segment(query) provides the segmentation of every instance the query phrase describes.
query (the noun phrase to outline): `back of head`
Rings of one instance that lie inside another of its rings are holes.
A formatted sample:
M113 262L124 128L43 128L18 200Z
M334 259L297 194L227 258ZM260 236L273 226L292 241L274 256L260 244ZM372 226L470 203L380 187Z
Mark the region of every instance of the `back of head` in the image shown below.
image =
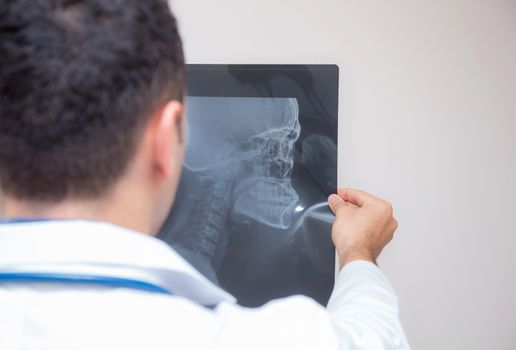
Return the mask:
M0 2L0 183L3 193L23 200L46 201L58 201L68 198L94 198L103 194L122 176L134 155L141 131L155 109L169 99L182 100L185 75L184 61L181 41L175 20L165 0L6 0Z

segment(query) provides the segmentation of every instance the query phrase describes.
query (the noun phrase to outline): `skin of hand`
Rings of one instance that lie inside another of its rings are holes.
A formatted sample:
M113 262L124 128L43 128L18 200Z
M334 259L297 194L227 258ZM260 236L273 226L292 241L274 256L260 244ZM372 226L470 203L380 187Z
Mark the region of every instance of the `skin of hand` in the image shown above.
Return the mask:
M332 228L332 239L336 247L339 257L340 268L342 268L348 263L355 260L365 260L375 263L383 248L391 241L398 226L398 222L393 215L393 209L391 204L381 199L375 197L365 192L353 189L339 189L337 194L330 195L328 199L329 205L336 218Z

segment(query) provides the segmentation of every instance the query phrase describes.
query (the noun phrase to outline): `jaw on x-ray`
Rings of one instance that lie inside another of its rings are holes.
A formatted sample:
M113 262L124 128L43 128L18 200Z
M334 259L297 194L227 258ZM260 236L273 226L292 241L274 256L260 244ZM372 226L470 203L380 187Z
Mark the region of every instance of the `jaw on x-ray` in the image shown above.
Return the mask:
M304 124L300 117L300 102L298 97L252 96L237 96L188 96L186 100L187 116L187 146L183 172L174 207L159 235L207 277L236 296L243 305L256 306L274 298L295 294L308 294L324 304L331 290L334 253L329 236L333 219L325 201L327 194L334 191L336 176L336 138L317 131L317 118ZM332 133L336 132L336 120Z

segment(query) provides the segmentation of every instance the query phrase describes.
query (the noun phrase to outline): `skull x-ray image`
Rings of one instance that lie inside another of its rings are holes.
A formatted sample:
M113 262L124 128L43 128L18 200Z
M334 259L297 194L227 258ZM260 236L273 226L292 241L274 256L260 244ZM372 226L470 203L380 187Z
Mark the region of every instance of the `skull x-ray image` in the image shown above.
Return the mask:
M189 83L186 101L187 119L187 146L182 176L173 208L158 237L164 240L209 279L235 296L242 306L259 306L272 299L298 294L310 296L325 306L332 290L335 261L334 248L331 241L331 227L333 218L326 201L328 195L336 191L337 149L338 67L331 65L303 66L283 65L188 65Z

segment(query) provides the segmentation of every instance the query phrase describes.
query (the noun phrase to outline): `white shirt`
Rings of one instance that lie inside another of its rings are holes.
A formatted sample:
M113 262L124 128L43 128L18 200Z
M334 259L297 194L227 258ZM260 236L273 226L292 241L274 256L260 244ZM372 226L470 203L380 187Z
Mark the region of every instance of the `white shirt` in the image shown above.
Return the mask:
M172 249L158 239L105 223L78 221L48 221L0 225L0 272L45 272L125 277L151 283L172 292L173 296L123 288L47 283L0 283L0 350L37 349L67 350L80 349L267 349L409 349L399 318L397 300L393 289L385 276L373 263L356 261L346 265L338 275L328 307L324 308L308 297L296 296L273 301L260 308L245 308L238 305L233 297L207 280ZM215 310L201 306L218 304Z

